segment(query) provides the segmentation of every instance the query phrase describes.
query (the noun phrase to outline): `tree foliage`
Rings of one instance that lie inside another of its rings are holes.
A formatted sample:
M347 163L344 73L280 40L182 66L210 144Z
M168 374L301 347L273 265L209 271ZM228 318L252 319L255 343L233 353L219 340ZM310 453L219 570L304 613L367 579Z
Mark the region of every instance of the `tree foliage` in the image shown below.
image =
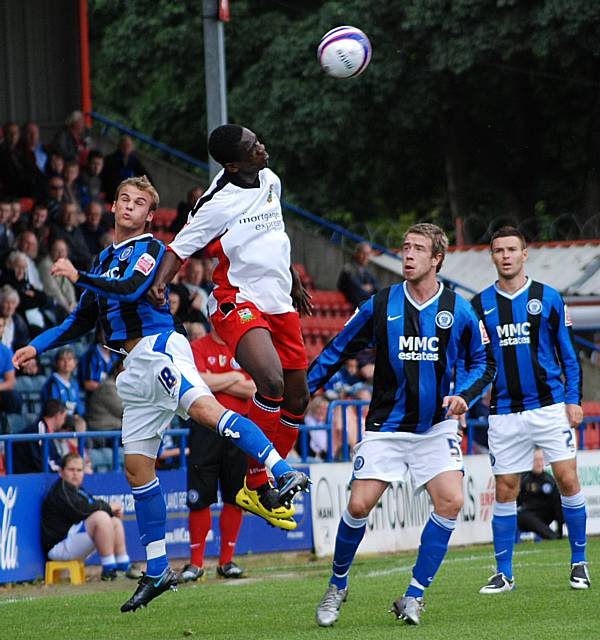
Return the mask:
M596 233L600 207L600 39L600 4L584 0L389 0L383 3L363 0L231 0L232 21L226 25L229 119L254 129L269 147L273 167L283 178L288 198L329 217L351 214L355 221L389 227L416 217L434 218L451 228L457 217L465 219L467 239L484 239L490 224L518 220L530 235ZM198 157L207 157L201 2L197 0L91 0L93 86L96 109L118 117L141 130ZM340 24L355 24L368 34L374 47L371 65L361 77L343 82L323 75L314 56L320 35Z

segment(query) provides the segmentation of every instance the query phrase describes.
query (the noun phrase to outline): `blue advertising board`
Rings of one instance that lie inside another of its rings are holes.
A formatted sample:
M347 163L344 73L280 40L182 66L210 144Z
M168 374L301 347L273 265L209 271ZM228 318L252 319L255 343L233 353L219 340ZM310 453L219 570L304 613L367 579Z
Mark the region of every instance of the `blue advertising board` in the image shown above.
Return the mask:
M45 562L40 545L40 514L43 497L56 478L56 474L28 474L22 475L0 476L0 583L30 580L43 575ZM309 494L301 494L295 498L297 527L295 531L285 531L272 527L260 518L249 514L245 514L236 550L237 554L300 550L312 549L312 522L310 498ZM167 507L167 552L170 558L188 558L189 554L188 510L186 504L186 473L182 470L158 472ZM123 517L129 554L133 561L145 561L144 549L139 542L133 496L122 472L108 472L84 477L84 487L88 492L109 502L120 502L123 506ZM206 556L218 556L220 543L219 520L221 504L212 506L212 528L207 538ZM95 554L88 561L92 564L99 563ZM301 469L308 472L308 467Z

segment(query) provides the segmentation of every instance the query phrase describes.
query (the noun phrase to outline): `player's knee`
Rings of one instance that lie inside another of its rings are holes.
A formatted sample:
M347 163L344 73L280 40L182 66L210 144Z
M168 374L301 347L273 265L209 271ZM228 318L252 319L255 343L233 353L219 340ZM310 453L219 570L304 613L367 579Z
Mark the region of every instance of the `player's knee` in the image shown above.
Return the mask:
M360 519L368 517L372 507L367 501L359 497L352 497L347 507L348 511L353 518Z
M264 371L259 378L255 380L258 391L261 395L271 398L280 398L283 396L284 388L284 380L282 372L274 371Z
M106 529L110 529L112 527L111 516L107 512L100 510L96 511L87 518L87 522L92 528L96 529L98 528L102 530Z
M453 519L457 517L463 506L464 500L461 494L451 495L444 496L438 500L438 504L436 505L435 510L440 516Z

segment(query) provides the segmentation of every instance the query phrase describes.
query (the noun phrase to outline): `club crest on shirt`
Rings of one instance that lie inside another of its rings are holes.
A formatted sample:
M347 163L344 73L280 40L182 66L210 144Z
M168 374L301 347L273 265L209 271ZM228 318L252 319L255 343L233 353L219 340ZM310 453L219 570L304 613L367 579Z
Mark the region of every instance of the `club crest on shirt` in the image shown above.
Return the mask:
M528 301L526 306L527 312L531 315L539 315L542 311L542 304L540 300L533 298Z
M119 261L123 261L127 259L132 255L133 251L133 246L127 246L122 252L119 256Z
M215 356L208 356L208 363L213 366L216 365L217 359Z
M564 308L564 323L565 327L570 327L573 325L569 310L567 305L565 303Z
M444 310L439 312L438 312L435 318L435 323L438 327L442 329L448 329L453 325L454 319L453 315L450 311Z
M134 271L138 271L147 276L151 272L154 267L156 262L154 258L148 253L144 253L138 260L134 268Z
M241 323L246 323L256 319L256 317L251 309L244 308L242 309L238 309L237 312L240 319Z

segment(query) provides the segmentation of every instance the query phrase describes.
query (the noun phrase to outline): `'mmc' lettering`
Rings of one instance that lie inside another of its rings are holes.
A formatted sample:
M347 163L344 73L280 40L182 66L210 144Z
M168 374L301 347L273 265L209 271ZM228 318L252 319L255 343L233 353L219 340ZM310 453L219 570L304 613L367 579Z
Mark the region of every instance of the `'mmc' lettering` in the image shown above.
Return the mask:
M523 336L528 337L530 334L530 322L524 322L520 323L508 323L503 325L499 325L496 327L498 336L501 339L505 338L509 338L517 336Z
M399 347L400 351L426 351L437 352L438 348L439 338L435 336L431 337L403 336L403 335L399 337Z

